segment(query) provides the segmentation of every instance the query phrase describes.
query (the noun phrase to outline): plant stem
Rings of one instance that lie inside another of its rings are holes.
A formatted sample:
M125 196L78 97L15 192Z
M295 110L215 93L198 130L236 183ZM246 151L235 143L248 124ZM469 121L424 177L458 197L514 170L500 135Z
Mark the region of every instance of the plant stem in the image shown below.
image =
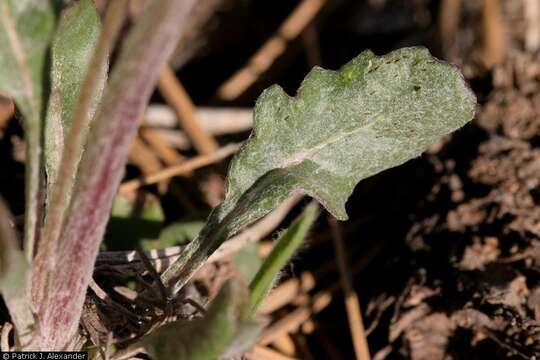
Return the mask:
M112 2L107 11L101 33L93 55L73 114L72 123L66 141L56 179L48 206L40 244L38 244L37 254L34 263L31 291L33 308L37 312L42 304L45 289L47 285L47 274L56 265L56 252L64 218L69 203L69 199L75 179L81 152L86 136L86 127L88 123L88 114L93 100L95 96L101 69L106 66L110 53L115 43L127 12L127 0L117 0Z
M124 172L129 149L137 129L137 121L141 116L154 88L160 68L173 51L183 31L193 8L195 0L155 0L149 2L124 42L90 131L86 147L81 160L69 209L70 215L66 220L60 235L56 257L63 260L57 263L50 276L51 281L40 323L42 349L55 350L63 349L71 338L76 334L87 288L92 276L94 264L110 213L113 199Z

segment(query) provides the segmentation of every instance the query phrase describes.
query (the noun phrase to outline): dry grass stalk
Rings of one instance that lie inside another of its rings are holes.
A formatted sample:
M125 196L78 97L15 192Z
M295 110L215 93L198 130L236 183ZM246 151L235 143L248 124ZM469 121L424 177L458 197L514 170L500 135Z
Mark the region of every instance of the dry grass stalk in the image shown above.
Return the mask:
M362 360L368 360L371 358L363 323L358 297L354 288L350 269L347 260L344 243L339 223L333 216L329 221L335 248L336 258L340 275L341 286L344 292L345 299L345 303L349 325L354 347L356 358Z
M162 66L158 82L158 88L168 104L175 109L181 126L192 141L195 147L199 153L204 155L213 153L218 150L219 146L215 139L201 126L197 116L196 109L190 97L169 66Z
M445 53L450 52L455 42L461 11L461 0L442 0L439 11L439 31L441 39L441 44L442 48Z
M500 1L498 0L484 0L483 13L483 29L484 37L483 60L484 64L487 68L491 68L504 62L506 56L507 46L507 32L505 24L503 20Z
M223 84L218 88L218 96L223 99L229 101L233 100L237 98L259 79L260 75L267 71L278 57L285 52L289 41L293 40L299 36L321 10L327 2L326 0L303 0L291 13L288 17L281 25L275 34L250 58L245 66L237 72Z
M149 128L141 128L140 131L140 135L148 144L154 151L157 156L166 164L170 166L178 164L186 160L185 158L170 146L155 129Z
M290 335L286 335L279 337L277 340L272 343L273 346L283 354L287 356L294 357L296 353L296 348L295 344Z
M540 3L536 0L524 0L524 15L526 20L525 41L525 46L528 52L536 52L540 47Z
M15 109L14 104L12 100L0 94L0 131L2 131L7 125L10 119L11 119L14 114Z
M157 172L163 168L158 158L150 148L137 136L132 142L128 158L129 162L139 168L143 174L151 174Z
M125 182L120 187L119 191L122 193L133 191L144 185L148 185L157 183L175 176L185 176L196 169L216 163L233 154L240 148L240 144L230 144L221 148L213 154L197 156L180 164L166 168L155 173Z

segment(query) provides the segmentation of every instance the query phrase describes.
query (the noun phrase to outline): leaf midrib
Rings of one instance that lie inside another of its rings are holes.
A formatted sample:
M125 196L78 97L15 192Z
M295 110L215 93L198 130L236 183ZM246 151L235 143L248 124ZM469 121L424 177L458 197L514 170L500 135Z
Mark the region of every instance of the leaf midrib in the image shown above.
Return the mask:
M327 147L355 134L368 129L376 122L369 122L362 126L356 128L352 130L333 137L328 140L321 143L311 148L301 151L300 155L301 153L306 155L298 157L298 155L289 158L282 163L282 165L277 167L284 169L297 165L308 159L310 159L314 157L320 152Z

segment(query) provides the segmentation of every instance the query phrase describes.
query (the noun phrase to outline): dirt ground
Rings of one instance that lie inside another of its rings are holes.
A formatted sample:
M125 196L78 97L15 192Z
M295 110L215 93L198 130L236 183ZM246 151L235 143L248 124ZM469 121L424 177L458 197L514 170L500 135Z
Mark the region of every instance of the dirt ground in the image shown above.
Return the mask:
M428 359L462 359L537 358L540 353L540 207L540 153L539 149L540 111L539 83L540 66L536 49L526 48L529 26L525 1L501 1L502 24L491 24L482 17L482 1L470 1L463 4L453 39L446 39L451 45L441 49L444 57L462 68L478 98L477 116L471 124L433 147L421 158L401 168L389 171L359 187L350 205L362 215L374 219L352 231L347 240L371 243L360 258L369 257L369 265L356 276L357 289L364 304L368 340L375 359L393 358ZM338 315L329 312L321 314L324 322L337 321ZM489 64L498 54L502 57L496 65ZM505 40L497 39L498 30L505 34ZM365 205L376 204L375 214ZM382 249L373 256L370 248Z

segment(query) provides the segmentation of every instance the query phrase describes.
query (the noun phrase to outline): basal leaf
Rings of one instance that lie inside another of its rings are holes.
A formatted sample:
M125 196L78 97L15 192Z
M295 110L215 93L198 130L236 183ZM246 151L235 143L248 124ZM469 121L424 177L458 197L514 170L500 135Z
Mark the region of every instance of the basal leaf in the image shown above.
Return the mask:
M0 201L0 292L9 311L12 321L15 326L18 346L27 349L30 345L32 338L34 323L34 319L26 295L26 289L29 270L27 261L23 253L19 248L16 234L9 211L1 199Z
M459 128L472 119L476 100L457 69L432 57L425 48L404 48L380 57L367 50L337 71L330 71L316 67L305 78L296 97L290 97L278 86L272 86L259 97L254 112L254 129L250 138L231 163L227 179L226 199L211 215L199 238L189 244L185 254L162 275L163 281L178 291L204 260L228 237L244 226L265 215L294 192L305 193L315 198L338 219L346 220L345 202L359 181L417 156L440 137Z
M41 144L40 146L43 97L43 88L46 58L50 38L54 29L54 23L55 17L51 1L19 0L1 0L0 5L0 91L13 98L23 118L23 124L27 146L26 175L25 251L30 260L37 227L39 205Z
M48 106L44 132L45 136L45 162L48 179L47 184L49 192L56 177L57 168L60 161L64 142L71 124L72 114L81 90L93 52L98 40L101 28L101 24L99 15L92 0L82 0L65 10L60 19L52 45L51 92ZM92 119L105 83L107 66L104 66L101 71L93 103L86 117L87 123Z
M145 9L139 17L123 42L92 125L78 169L77 176L66 217L59 237L54 245L54 258L56 262L48 277L50 281L45 293L40 319L40 344L43 349L54 350L64 349L76 335L87 289L92 276L94 264L104 233L115 193L123 175L130 145L136 133L138 120L142 114L154 87L161 67L172 52L177 40L186 29L185 25L193 7L195 0L156 0L146 2ZM111 1L109 8L115 4L125 5L126 1Z
M226 283L212 303L204 318L191 321L179 321L164 326L141 341L153 359L162 360L196 360L217 359L223 356L240 355L249 349L256 339L262 326L249 318L246 313L248 297L247 290L237 283Z
M50 174L46 213L40 233L40 241L36 249L36 254L33 258L31 293L33 310L41 317L49 288L51 270L56 266L59 261L63 262L65 257L57 258L60 235L72 194L81 154L86 139L89 115L93 112L93 106L99 94L104 70L107 66L109 55L123 24L127 0L112 1L108 7L104 19L104 24L85 72L84 80L80 86L79 95L71 110L70 127L65 140L63 138L62 109L62 88L73 79L72 75L66 77L66 82L62 80L62 73L58 74L60 79L56 81L56 85L61 85L52 96L51 105L51 126L56 130L56 135L62 134L57 145L58 149L62 148L61 154L57 152L57 157L61 159ZM60 30L60 40L56 42L58 52L55 60L63 60L59 56L64 52L62 39L71 39L73 34L70 26L76 13L71 12L81 8L77 7L68 11L67 17L64 17L64 25ZM92 4L84 3L80 6L92 6ZM65 333L59 340L64 341ZM73 29L77 30L77 26L73 25Z

